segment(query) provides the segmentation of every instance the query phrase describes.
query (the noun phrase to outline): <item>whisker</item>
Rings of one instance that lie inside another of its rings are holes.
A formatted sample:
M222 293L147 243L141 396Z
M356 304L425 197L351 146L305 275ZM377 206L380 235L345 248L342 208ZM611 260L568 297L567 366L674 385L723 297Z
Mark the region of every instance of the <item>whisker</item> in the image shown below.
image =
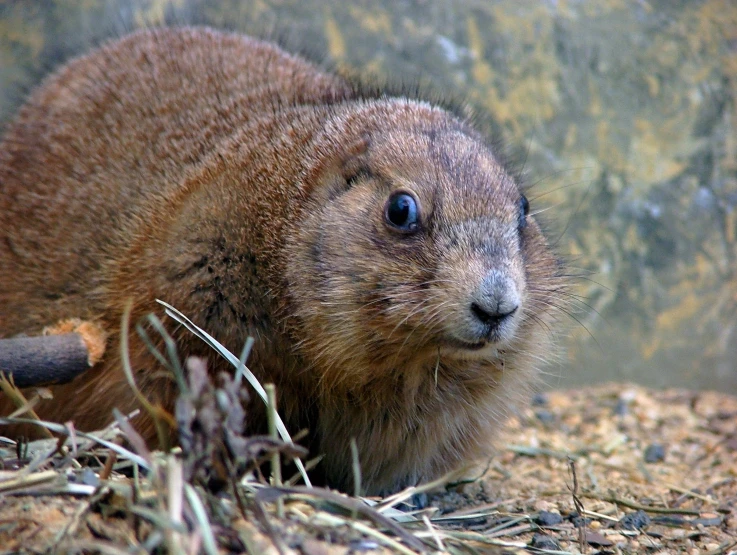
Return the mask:
M536 216L547 211L558 207L564 205L564 203L562 202L537 210L529 214L532 217Z
M429 303L429 299L425 299L417 305L398 323L396 325L390 333L387 338L388 340L392 336L397 329L401 326L410 318L419 312L428 301Z
M533 188L543 182L556 176L575 171L585 170L594 168L594 166L580 166L578 167L568 168L554 171L541 177L537 180L531 184L527 185L527 188ZM568 184L560 187L554 190L544 193L536 198L555 192L561 189L573 186L575 184Z
M541 198L567 188L574 187L583 183L592 181L588 179L583 179L578 181L577 181L566 184L551 190L547 191L529 199L531 203L534 202ZM529 187L533 187L544 180L542 179ZM585 168L576 168L579 169L587 169ZM562 171L556 173L564 173Z

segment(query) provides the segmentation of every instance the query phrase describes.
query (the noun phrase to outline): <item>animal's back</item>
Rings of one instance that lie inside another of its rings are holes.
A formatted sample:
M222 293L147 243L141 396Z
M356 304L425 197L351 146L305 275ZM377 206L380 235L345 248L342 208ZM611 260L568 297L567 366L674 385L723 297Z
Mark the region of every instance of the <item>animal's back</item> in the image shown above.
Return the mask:
M197 171L234 133L272 121L288 106L326 102L345 93L347 85L335 76L318 71L314 66L265 42L238 35L199 29L161 29L136 33L67 64L37 89L6 132L0 161L0 337L33 332L64 317L97 318L103 311L106 270L112 257L137 234L140 223L150 217L150 207L176 197L187 175Z

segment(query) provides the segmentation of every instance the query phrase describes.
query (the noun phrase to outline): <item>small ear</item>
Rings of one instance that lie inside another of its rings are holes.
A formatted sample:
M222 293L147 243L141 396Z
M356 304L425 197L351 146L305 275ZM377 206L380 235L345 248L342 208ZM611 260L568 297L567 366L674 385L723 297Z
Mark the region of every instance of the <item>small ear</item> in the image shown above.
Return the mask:
M341 173L348 187L352 186L358 176L362 175L371 174L369 167L367 155L370 143L368 135L364 133L359 139L348 145L341 163Z
M304 191L315 200L322 201L335 199L350 188L356 177L368 173L364 171L368 166L368 160L367 153L370 143L368 136L364 134L352 141L339 146L334 143L332 151L317 162L309 171L303 180L308 186Z

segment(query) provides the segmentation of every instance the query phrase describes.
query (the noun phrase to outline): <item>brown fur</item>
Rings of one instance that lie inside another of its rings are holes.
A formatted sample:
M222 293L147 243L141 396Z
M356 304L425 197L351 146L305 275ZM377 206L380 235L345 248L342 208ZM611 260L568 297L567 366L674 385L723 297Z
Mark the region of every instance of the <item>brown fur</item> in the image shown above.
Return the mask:
M312 450L325 454L324 467L330 484L351 487L349 438L356 437L367 492L385 492L432 478L488 451L490 437L509 403L525 391L539 362L550 357L549 335L560 282L556 262L531 215L519 232L520 189L472 127L436 106L399 97L363 98L350 83L264 42L205 29L165 29L135 33L65 65L38 88L9 127L0 148L0 336L37 332L63 318L76 317L98 322L112 337L104 360L73 383L53 388L54 398L37 408L43 419L72 420L83 430L108 424L113 406L127 412L137 406L121 371L117 343L122 310L128 298L134 300L134 321L151 311L162 313L154 299L167 300L237 354L249 334L257 340L248 365L262 382L276 382L281 411L292 432L308 426L314 433ZM475 333L468 306L491 270L515 285L520 305L501 338L476 351L452 343ZM170 407L176 392L173 381L163 375L142 344L133 340L131 356L139 384L147 394ZM412 191L419 201L422 229L417 234L399 234L384 223L385 200L398 188ZM221 360L187 332L171 326L183 355L208 356L212 370L226 369ZM260 427L259 402L250 407L249 421L254 432ZM152 439L152 423L142 416L136 426Z

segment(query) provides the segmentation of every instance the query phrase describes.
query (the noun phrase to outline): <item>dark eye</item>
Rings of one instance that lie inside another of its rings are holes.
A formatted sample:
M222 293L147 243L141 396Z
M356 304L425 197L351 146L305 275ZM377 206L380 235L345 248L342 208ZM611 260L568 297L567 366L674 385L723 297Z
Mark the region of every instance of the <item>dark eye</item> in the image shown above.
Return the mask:
M529 213L529 202L526 196L522 195L520 201L520 210L518 218L518 229L521 231L526 227L527 223L526 218Z
M385 220L390 227L400 231L412 233L418 230L418 207L415 198L411 195L405 192L397 192L392 195L387 202L385 209Z

